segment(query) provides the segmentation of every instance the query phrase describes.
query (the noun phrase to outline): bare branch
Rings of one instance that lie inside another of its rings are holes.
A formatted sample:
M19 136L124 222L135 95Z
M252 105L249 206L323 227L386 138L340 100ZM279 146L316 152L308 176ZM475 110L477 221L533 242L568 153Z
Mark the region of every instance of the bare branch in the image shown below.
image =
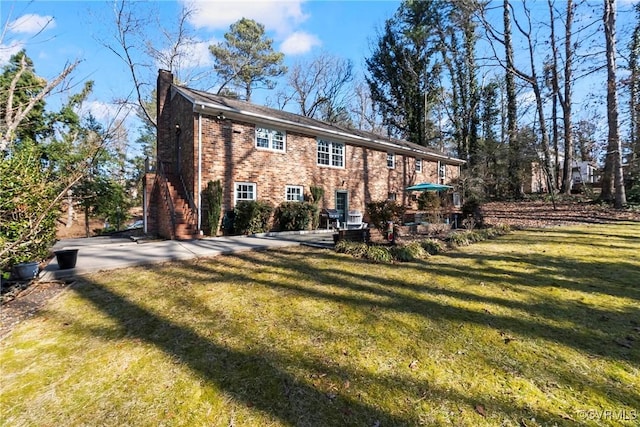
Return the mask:
M7 104L6 120L5 123L6 128L3 129L0 141L0 151L4 151L9 146L20 123L24 120L34 107L37 104L52 93L69 75L77 66L81 60L76 60L72 63L66 65L61 73L52 80L47 83L43 89L30 99L26 105L17 107L15 115L13 117L13 96L15 92L17 83L20 77L26 70L27 65L24 55L21 60L21 68L14 78L11 83Z

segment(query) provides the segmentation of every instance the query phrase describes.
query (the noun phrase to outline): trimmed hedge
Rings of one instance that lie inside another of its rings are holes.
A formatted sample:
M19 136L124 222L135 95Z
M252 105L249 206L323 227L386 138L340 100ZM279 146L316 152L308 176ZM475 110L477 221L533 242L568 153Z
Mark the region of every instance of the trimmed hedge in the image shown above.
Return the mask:
M276 209L275 216L275 220L278 225L278 229L286 231L292 231L307 230L312 222L318 210L318 206L316 204L308 202L284 202Z
M269 231L270 227L270 220L273 212L273 208L269 203L260 201L239 201L234 210L235 215L234 226L235 232L241 234L254 234Z

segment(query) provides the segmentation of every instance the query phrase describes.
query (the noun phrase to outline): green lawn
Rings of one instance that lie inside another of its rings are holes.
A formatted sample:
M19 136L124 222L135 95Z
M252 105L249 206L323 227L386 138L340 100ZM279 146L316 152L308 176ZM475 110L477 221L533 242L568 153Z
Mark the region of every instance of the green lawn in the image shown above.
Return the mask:
M640 421L640 223L520 231L414 263L379 265L329 251L299 247L103 273L85 279L51 302L37 317L23 323L0 343L0 424L8 426L77 426L81 425L144 426L272 426L279 425L352 426L430 425L482 426L587 425L638 425Z

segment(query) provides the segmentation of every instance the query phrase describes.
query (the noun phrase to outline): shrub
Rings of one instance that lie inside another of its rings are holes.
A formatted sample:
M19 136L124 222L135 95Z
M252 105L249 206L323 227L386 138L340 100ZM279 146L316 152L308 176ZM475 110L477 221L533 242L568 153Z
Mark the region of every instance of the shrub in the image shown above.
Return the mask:
M418 209L422 210L431 211L436 211L440 209L441 205L441 199L439 193L431 191L423 191L418 197L417 201Z
M450 246L454 247L461 246L465 246L474 243L494 238L498 236L506 234L510 232L510 227L507 225L498 225L498 226L490 228L478 230L468 230L452 233L447 240Z
M273 211L273 207L269 203L260 201L239 201L234 210L235 217L234 224L235 233L244 234L252 234L265 232L269 230L270 219Z
M41 161L42 147L30 142L24 142L9 156L0 155L0 205L0 249L2 253L0 260L0 270L6 271L16 263L42 260L48 255L49 249L55 241L56 229L56 220L59 215L59 210L48 208L60 189L43 167Z
M393 260L392 256L388 247L376 245L368 247L366 255L366 258L374 262L379 263L389 263Z
M493 227L493 228L498 234L499 235L503 235L507 234L511 232L511 228L510 225L506 224L498 224Z
M479 200L475 198L471 198L466 200L462 207L462 215L464 219L472 218L474 222L474 226L482 227L484 225L483 220L483 216L481 208L481 204Z
M388 247L377 245L372 245L370 246L365 243L342 240L335 245L336 252L350 255L357 258L363 258L378 263L387 263L392 262L393 258Z
M366 213L370 221L377 229L382 231L385 230L389 221L396 223L400 223L403 215L404 215L405 209L403 206L393 201L386 200L384 201L366 203Z
M207 209L208 230L208 234L215 237L217 234L220 221L222 205L222 192L223 192L220 180L209 181L203 195L204 202Z
M336 252L348 254L357 257L364 257L368 249L367 244L362 242L354 242L345 240L341 240L336 244L335 248Z
M451 234L447 239L448 242L452 247L465 246L470 244L468 237L468 233L469 232L466 231L462 232L456 232Z
M421 245L421 243L416 241L417 242L411 242L407 244L395 246L391 248L391 253L394 259L403 262L408 262L426 258L428 255Z
M312 229L316 229L319 227L320 219L320 212L319 205L320 207L320 202L323 198L324 194L324 188L315 186L310 186L310 197L308 201L312 203L315 208L314 212L312 216Z
M279 226L279 229L288 231L297 230L306 230L312 222L314 217L318 210L317 204L306 202L284 202L277 208L275 215L275 219Z
M443 252L444 248L441 242L437 240L431 239L426 239L421 241L420 240L420 244L425 251L429 254L431 255L435 255L441 252Z

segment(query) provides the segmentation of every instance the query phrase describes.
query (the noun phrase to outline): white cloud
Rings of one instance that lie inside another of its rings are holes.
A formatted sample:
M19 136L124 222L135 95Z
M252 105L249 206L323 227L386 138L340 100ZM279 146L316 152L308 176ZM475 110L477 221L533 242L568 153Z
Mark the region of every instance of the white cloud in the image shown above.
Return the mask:
M287 37L280 46L280 50L287 55L294 55L307 53L309 51L314 47L321 45L321 41L314 35L301 31L297 31Z
M306 20L308 16L302 12L301 4L306 0L237 0L233 1L225 0L195 0L189 3L194 4L198 11L192 17L190 21L195 28L205 28L213 30L220 29L227 29L233 23L244 17L248 18L265 25L265 28L278 34L287 34L293 31L298 25Z
M45 16L33 14L26 14L8 24L8 30L13 33L26 34L35 34L45 29L50 29L55 28L56 24L55 19L51 16Z
M24 48L24 43L20 41L13 40L8 44L0 44L0 66L3 66L9 62L10 58Z
M194 40L192 41L181 45L178 54L178 58L173 58L174 62L173 64L169 64L170 56L171 55L170 51L165 49L160 52L160 56L156 60L156 67L167 69L177 67L181 69L189 69L213 65L213 58L209 51L209 46L217 42L214 40L208 41Z

